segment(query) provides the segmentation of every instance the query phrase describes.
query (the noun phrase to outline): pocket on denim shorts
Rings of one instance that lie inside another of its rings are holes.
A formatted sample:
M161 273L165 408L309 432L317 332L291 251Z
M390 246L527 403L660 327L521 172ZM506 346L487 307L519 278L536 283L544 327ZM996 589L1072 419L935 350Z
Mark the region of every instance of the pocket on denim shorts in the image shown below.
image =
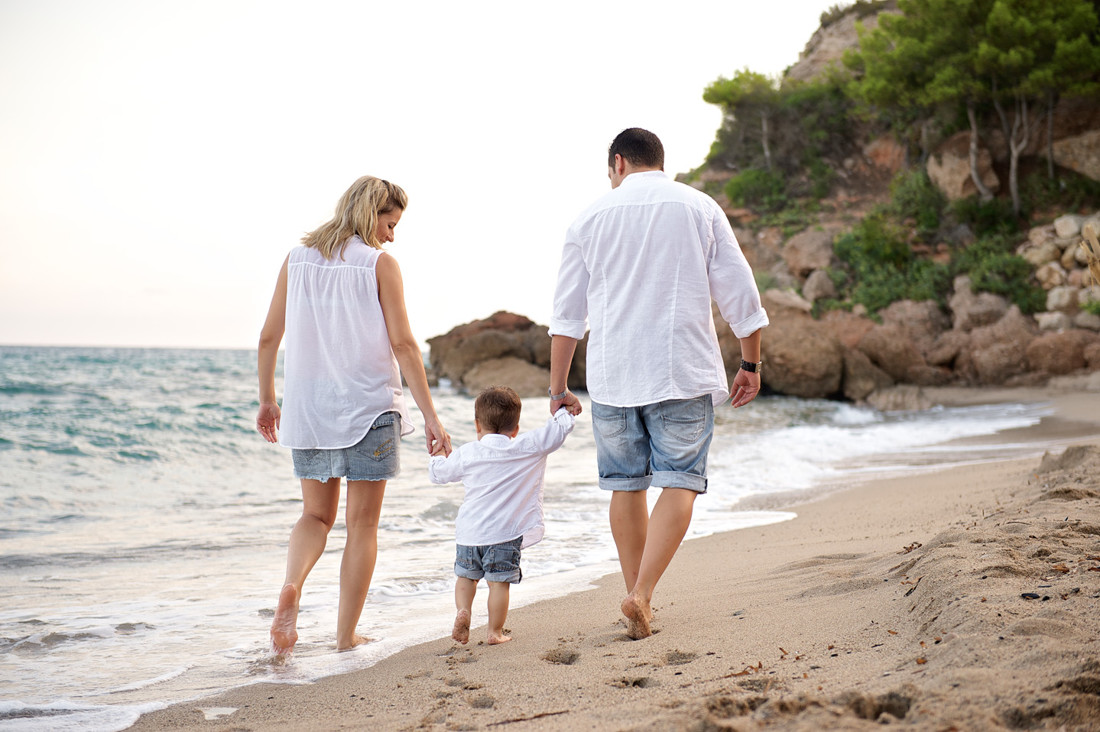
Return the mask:
M400 416L392 412L388 412L379 416L372 425L370 431L375 439L381 438L385 433L376 433L375 430L389 430L390 436L379 443L368 455L373 461L381 463L391 458L398 448L400 429Z
M600 436L606 439L614 438L626 431L627 423L626 410L616 407L611 407L593 402L591 405L593 428L599 432Z
M685 444L695 444L703 435L707 426L707 405L704 400L710 397L705 397L696 399L667 402L662 405L661 420L667 435Z
M519 566L521 551L518 541L495 545L491 547L484 558L484 568L487 574L498 574L512 572Z

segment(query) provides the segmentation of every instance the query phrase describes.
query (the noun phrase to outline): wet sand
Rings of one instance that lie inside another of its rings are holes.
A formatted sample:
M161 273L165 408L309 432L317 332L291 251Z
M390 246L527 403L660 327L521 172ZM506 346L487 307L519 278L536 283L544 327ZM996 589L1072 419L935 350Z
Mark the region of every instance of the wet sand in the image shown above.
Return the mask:
M258 684L144 715L132 729L286 730L299 729L550 730L875 729L891 721L915 730L1100 729L1100 378L1058 380L1044 390L929 389L933 402L958 405L1006 401L1050 401L1057 413L1034 428L992 438L1011 442L1041 438L1057 443L1041 458L1011 459L861 483L798 506L791 521L684 542L654 596L654 636L632 642L618 609L625 590L619 574L605 576L591 590L511 610L506 627L515 640L499 646L485 645L485 615L475 613L469 645L459 645L442 626L439 639L406 649L372 667L303 686Z

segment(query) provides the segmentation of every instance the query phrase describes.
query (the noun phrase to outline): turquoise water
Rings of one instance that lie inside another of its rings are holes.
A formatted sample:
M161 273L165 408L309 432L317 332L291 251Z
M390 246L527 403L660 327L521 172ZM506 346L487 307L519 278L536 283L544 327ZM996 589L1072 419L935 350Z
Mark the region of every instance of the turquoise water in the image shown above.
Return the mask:
M339 655L334 647L338 563L345 529L338 519L325 554L311 575L301 605L299 646L289 666L273 666L268 650L268 628L283 574L287 536L300 511L300 493L285 449L265 443L252 428L257 404L254 351L0 347L0 679L0 729L115 730L129 726L141 712L256 681L302 682L363 667L411 644L449 634L452 614L453 521L462 497L461 487L429 484L418 413L412 410L417 431L402 444L403 473L388 487L379 536L379 562L359 630L378 641ZM744 498L808 492L850 480L889 454L896 469L927 462L930 447L957 438L1034 424L1045 413L1043 407L1016 405L888 414L834 402L763 397L742 410L719 409L710 463L710 492L699 502L688 538L788 519L789 511L744 511ZM545 500L547 538L524 553L524 582L511 594L514 606L575 591L617 568L606 521L607 496L595 487L595 459L590 424L585 413L563 448L549 460ZM445 387L435 390L437 409L457 444L473 439L472 400ZM538 427L546 418L547 401L526 401L521 429ZM962 452L950 459L982 459Z

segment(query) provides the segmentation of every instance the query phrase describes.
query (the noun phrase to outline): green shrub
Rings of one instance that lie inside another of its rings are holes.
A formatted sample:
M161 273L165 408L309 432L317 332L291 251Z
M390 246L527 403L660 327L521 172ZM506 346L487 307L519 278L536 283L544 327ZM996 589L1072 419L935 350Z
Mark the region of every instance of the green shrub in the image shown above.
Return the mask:
M953 274L967 274L975 291L982 291L1004 296L1019 307L1023 313L1030 314L1045 309L1046 298L1045 291L1032 280L1033 265L1012 252L1012 240L1007 237L987 237L955 253L950 266Z
M773 211L781 209L787 204L784 179L781 175L763 169L750 169L728 180L725 191L729 200L737 205Z
M1100 300L1092 300L1090 299L1081 305L1082 310L1093 315L1100 316Z
M970 227L977 239L1006 236L1018 231L1019 227L1013 214L1011 200L995 199L988 201L981 201L976 196L955 201L950 207L951 213L957 221Z
M888 220L881 211L870 215L837 241L833 251L847 269L847 295L853 302L862 304L872 313L902 299L943 301L950 283L950 271L946 266L927 259L919 259L914 256L900 229Z
M939 230L946 206L946 197L930 180L923 168L915 168L899 174L891 183L891 191L892 199L888 207L889 211L901 220L912 219L915 223L918 236L925 241L931 240Z

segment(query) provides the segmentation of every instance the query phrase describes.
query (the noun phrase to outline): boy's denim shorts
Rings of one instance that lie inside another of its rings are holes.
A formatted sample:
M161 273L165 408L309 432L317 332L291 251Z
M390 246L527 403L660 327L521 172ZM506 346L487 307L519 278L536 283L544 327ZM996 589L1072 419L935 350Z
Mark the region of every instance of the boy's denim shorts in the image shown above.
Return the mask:
M707 489L707 457L713 434L714 420L712 396L705 395L694 399L670 400L634 407L614 407L591 402L592 423L596 448L600 487L605 490L622 491L644 491L651 486L689 489L704 494Z
M510 541L492 545L476 546L456 545L456 561L454 567L456 576L477 581L483 577L488 581L518 584L523 576L520 567L522 537Z
M386 412L379 416L360 442L350 447L335 449L292 449L292 455L295 478L325 481L335 477L343 477L350 481L380 481L395 478L400 470L399 450L401 423L400 415L395 412Z

